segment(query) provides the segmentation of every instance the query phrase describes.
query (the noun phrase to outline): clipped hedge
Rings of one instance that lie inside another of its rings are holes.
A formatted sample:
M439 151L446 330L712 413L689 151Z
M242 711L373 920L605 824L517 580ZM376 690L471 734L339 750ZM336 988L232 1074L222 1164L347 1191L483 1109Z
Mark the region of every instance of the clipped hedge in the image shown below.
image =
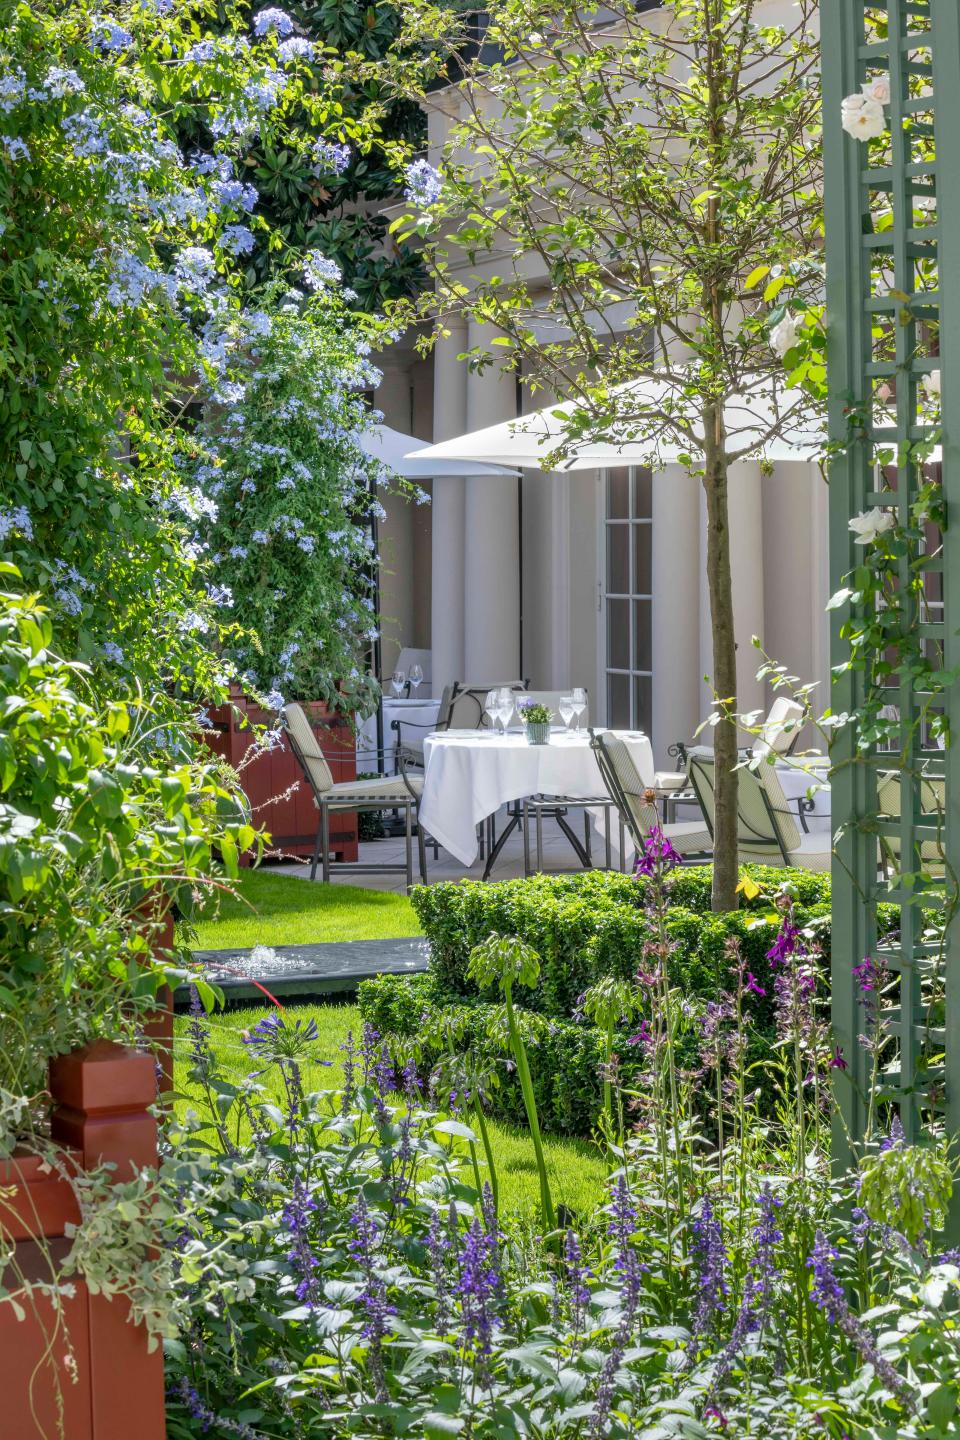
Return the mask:
M645 908L645 883L623 875L588 872L570 877L540 877L491 885L480 882L447 883L413 890L412 901L431 947L431 971L439 992L453 1000L480 999L493 1002L499 998L495 989L480 989L466 976L470 951L493 931L521 938L535 948L542 959L538 990L522 995L525 1008L558 1020L570 1019L583 992L606 975L630 980L642 962L644 946L653 933ZM771 894L789 877L797 892L797 920L803 925L824 921L829 914L829 881L826 876L756 867L753 872L763 892L737 912L717 916L709 910L710 870L706 866L675 871L672 882L669 930L675 948L670 964L671 977L691 993L711 997L729 982L729 963L724 952L727 938L737 936L750 968L761 975L778 921L771 919ZM819 922L817 930L829 961L829 926Z

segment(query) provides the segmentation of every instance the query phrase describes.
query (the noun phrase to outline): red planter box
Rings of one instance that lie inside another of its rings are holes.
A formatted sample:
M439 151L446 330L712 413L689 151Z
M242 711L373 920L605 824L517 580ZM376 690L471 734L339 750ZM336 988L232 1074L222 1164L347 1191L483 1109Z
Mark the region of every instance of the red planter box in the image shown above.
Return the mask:
M15 1440L131 1440L165 1440L163 1355L159 1347L148 1353L145 1329L130 1323L127 1302L90 1294L82 1279L73 1278L74 1295L64 1299L62 1313L40 1294L24 1305L25 1317L18 1320L11 1305L0 1306L0 1435ZM112 1162L118 1179L126 1179L134 1168L157 1166L156 1122L150 1110L157 1094L153 1057L102 1040L50 1063L51 1135L60 1145L67 1170ZM74 1192L64 1175L44 1167L34 1155L18 1153L0 1164L0 1183L5 1199L0 1211L0 1235L15 1244L16 1267L4 1278L16 1290L19 1275L33 1282L49 1282L70 1245L64 1229L80 1219Z
M208 713L213 726L202 733L210 748L240 771L240 780L251 806L254 824L269 831L271 849L295 856L312 857L320 818L308 783L287 742L246 762L253 738L250 729L241 727L241 721L231 705L213 707ZM356 779L355 738L348 720L332 714L323 702L303 703L335 781ZM331 849L337 859L350 863L358 859L356 814L340 811L331 816ZM231 696L237 708L255 723L271 726L277 717L252 704L238 691Z

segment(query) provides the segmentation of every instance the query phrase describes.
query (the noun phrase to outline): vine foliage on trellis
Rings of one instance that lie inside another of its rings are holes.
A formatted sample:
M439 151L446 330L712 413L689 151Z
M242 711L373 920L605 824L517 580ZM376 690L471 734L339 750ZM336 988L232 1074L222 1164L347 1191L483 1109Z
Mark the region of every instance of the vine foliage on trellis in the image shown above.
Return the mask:
M831 566L836 588L833 637L836 711L851 718L837 730L832 798L836 840L834 871L833 1024L849 1066L836 1129L836 1153L840 1165L866 1140L877 1114L894 1105L909 1141L960 1131L960 951L954 927L960 865L960 749L949 741L960 734L960 536L960 451L950 433L960 409L960 20L955 0L826 0L822 8L830 432L835 454L831 469ZM886 124L867 125L858 137L848 125L850 101L867 87L882 97ZM876 910L881 901L898 905L899 927L879 937ZM881 1106L870 1103L873 1079Z

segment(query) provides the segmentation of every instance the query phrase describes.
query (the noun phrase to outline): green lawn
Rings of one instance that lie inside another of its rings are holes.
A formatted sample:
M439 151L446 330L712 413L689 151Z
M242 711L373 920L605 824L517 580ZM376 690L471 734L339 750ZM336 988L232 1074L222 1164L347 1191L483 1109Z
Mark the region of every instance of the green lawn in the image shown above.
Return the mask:
M586 1220L593 1217L602 1199L604 1167L597 1149L587 1142L545 1136L545 1146L554 1200ZM490 1120L488 1124L494 1149L501 1192L501 1210L519 1212L532 1218L537 1210L538 1186L532 1147L526 1133ZM286 1015L289 1021L314 1019L320 1032L316 1048L317 1061L328 1060L334 1062L329 1068L319 1063L304 1067L304 1082L307 1090L335 1087L342 1077L340 1048L350 1028L358 1035L362 1025L358 1010L352 1006L292 1006ZM249 1061L240 1035L273 1007L250 1007L210 1017L212 1041L225 1069L245 1074ZM186 1089L182 1058L185 1018L177 1019L177 1089ZM278 1095L281 1083L273 1076Z
M219 913L196 922L196 949L249 948L259 944L271 946L333 941L407 937L423 933L407 897L338 883L329 885L261 870L244 870L236 886L238 896L221 895L218 902Z

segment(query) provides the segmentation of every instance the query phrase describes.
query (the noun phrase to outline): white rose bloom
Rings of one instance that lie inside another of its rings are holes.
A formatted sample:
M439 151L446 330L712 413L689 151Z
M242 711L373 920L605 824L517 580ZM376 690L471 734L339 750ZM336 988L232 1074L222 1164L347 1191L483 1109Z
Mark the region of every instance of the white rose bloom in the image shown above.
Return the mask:
M891 96L889 76L883 75L863 84L861 88L863 95L881 105L890 105Z
M855 544L869 545L875 542L879 537L893 529L896 523L894 515L889 511L876 507L850 519L849 528L855 535Z
M886 131L886 119L882 105L876 100L864 94L854 94L843 99L841 107L841 121L843 129L855 138L862 141L877 138Z
M941 394L941 372L938 367L920 378L920 386L928 398L939 398Z
M797 318L787 312L775 327L771 329L769 336L770 345L781 360L796 343L799 330L799 322Z

